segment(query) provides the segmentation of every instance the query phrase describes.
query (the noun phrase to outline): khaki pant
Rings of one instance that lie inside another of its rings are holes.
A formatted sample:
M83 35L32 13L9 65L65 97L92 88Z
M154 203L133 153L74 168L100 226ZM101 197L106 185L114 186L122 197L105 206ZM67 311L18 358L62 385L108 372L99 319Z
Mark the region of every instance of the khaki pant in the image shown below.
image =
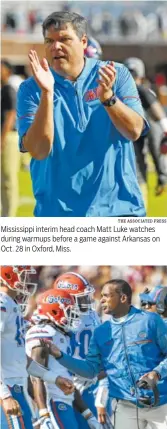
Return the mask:
M5 141L3 150L1 156L1 216L6 217L12 217L16 216L16 212L17 210L19 197L18 178L19 167L20 159L20 155L18 147L18 135L16 131L12 131L7 134Z
M114 429L143 429L147 428L152 429L167 429L167 404L154 408L140 408L136 409L136 406L127 401L121 400L117 402L113 418ZM138 425L137 422L137 409L138 411Z

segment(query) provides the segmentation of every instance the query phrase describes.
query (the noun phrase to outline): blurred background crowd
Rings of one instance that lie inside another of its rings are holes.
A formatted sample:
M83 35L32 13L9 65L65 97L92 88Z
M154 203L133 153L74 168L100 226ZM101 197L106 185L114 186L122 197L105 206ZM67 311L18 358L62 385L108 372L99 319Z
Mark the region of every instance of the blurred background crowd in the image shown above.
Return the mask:
M35 267L37 273L35 282L36 281L38 285L36 295L30 299L30 302L28 310L28 319L36 307L36 298L38 294L52 287L53 283L59 275L70 271L78 273L84 276L95 288L95 293L96 307L98 311L102 286L108 281L112 279L123 279L129 283L133 292L133 297L132 304L140 308L140 303L139 294L143 292L147 288L151 290L155 288L158 285L167 286L167 266L88 266L84 265L78 266L62 266L41 266Z
M6 116L7 121L2 129L2 156L1 161L3 169L1 196L1 216L33 216L34 203L29 172L29 166L30 158L28 154L19 155L17 141L18 139L15 120L16 106L16 94L20 84L23 80L30 76L30 72L28 60L28 53L31 48L36 50L41 59L44 54L44 49L41 25L46 16L57 10L67 10L79 13L87 18L89 26L89 35L94 37L100 43L102 50L102 60L113 60L123 63L127 57L137 57L142 60L145 68L145 85L154 90L160 104L167 114L167 1L126 1L68 1L36 1L4 0L2 4L1 16L2 26L2 57L6 62L1 69L6 83L11 86L10 99L10 107L11 115ZM167 156L162 160L163 176L163 183L160 183L160 173L158 172L157 159L153 163L154 154L149 152L148 146L144 145L142 163L147 163L147 194L146 198L147 216L167 216ZM162 129L157 130L158 134L156 152L156 159L162 137ZM3 145L4 138L3 133L6 126L8 130L7 144ZM2 99L7 99L6 93ZM167 131L166 133L166 148L167 146ZM2 112L8 108L4 106ZM5 118L1 117L1 123ZM154 135L154 123L152 135ZM9 131L9 123L11 128Z
M167 9L165 1L110 1L100 1L96 2L92 1L59 1L55 2L51 1L44 2L40 1L33 1L29 0L23 2L15 1L15 6L13 9L13 1L7 1L3 2L2 17L3 31L7 33L28 34L38 34L41 39L41 24L47 14L49 15L55 8L55 3L57 10L75 11L75 12L85 16L87 18L92 35L99 38L100 42L105 41L109 42L115 39L130 38L134 37L138 40L167 39Z

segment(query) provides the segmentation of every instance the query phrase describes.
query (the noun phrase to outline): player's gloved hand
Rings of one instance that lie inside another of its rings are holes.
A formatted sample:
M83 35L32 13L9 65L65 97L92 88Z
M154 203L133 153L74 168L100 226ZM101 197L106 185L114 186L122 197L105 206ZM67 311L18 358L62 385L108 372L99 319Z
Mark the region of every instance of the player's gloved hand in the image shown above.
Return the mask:
M50 417L42 417L39 419L40 423L40 429L54 429L54 428L51 421Z
M10 397L3 399L3 404L4 412L5 410L6 414L20 416L22 415L22 412L19 404L17 400L15 400L11 395Z
M100 429L101 427L100 423L97 421L96 417L92 415L93 416L90 416L87 420L87 422L90 428L93 429Z

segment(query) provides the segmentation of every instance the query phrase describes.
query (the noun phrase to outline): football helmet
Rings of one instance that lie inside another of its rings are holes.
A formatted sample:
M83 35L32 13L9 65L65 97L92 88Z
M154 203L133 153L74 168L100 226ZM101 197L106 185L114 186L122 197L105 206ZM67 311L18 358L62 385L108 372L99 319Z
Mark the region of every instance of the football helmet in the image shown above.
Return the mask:
M157 286L151 290L149 288L145 288L143 292L144 293L139 294L141 305L143 307L149 308L153 305L156 305L157 299L160 293L163 288L161 285L159 285Z
M52 288L46 291L38 296L37 305L37 310L35 316L35 322L41 320L51 320L55 324L66 332L70 331L75 331L80 323L78 315L74 308L75 304L74 298L65 290L56 290Z
M75 301L75 309L77 312L79 316L85 314L89 314L90 311L95 310L95 302L93 298L93 293L94 295L95 290L86 279L81 275L77 273L71 272L67 272L67 273L60 275L56 280L53 285L54 289L60 290L64 290L68 291L70 295L74 297Z
M102 56L102 50L100 45L98 41L92 37L89 37L88 40L86 50L85 48L84 53L86 57L91 58L100 59Z
M16 296L15 298L19 305L20 305L22 313L25 315L25 312L27 304L29 297L35 294L37 287L37 283L30 281L32 280L32 276L36 274L36 270L31 266L2 266L1 268L0 279L1 286L6 286L10 289L17 292Z

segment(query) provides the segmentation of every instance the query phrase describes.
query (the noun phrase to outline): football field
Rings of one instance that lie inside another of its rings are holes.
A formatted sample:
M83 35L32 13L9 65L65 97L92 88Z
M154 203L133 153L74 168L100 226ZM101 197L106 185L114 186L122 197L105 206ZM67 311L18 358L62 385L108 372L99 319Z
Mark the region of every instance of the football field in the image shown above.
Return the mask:
M19 179L20 197L19 206L17 214L18 217L33 217L34 201L32 190L30 175L29 171L20 170L19 175ZM160 196L155 196L156 175L154 171L150 171L148 179L148 190L149 188L148 197L148 211L147 216L154 217L167 217L167 190Z

